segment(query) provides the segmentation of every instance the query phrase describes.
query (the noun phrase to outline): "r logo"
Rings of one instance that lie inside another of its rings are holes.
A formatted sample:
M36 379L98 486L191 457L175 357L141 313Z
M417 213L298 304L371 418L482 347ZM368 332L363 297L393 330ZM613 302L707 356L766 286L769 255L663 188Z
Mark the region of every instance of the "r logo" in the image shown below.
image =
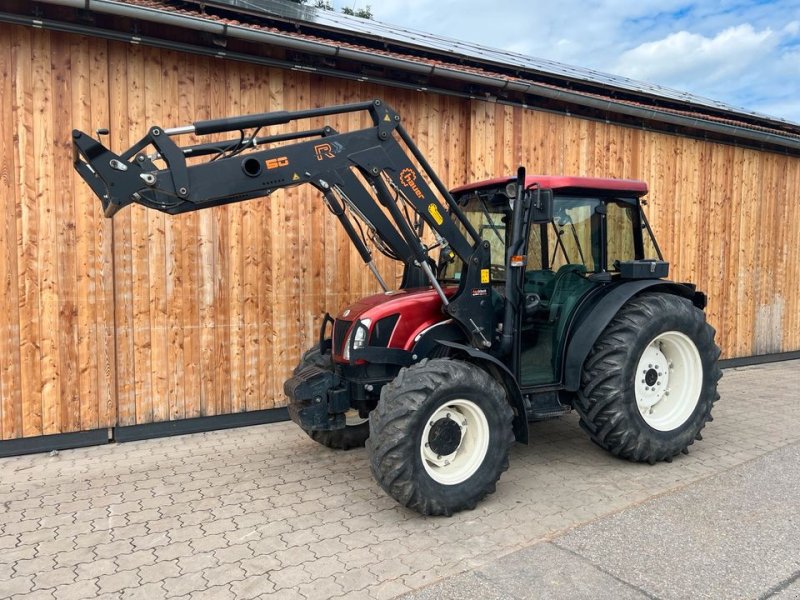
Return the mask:
M331 145L327 143L322 143L324 144L319 144L314 147L315 154L318 161L335 158L335 154L333 153Z

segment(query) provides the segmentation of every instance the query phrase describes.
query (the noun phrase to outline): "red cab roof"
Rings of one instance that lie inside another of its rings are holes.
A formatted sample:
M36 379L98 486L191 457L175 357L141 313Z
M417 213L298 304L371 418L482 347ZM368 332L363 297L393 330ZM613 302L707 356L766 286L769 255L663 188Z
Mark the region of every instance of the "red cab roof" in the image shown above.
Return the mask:
M582 191L586 192L597 190L616 192L627 195L644 196L648 191L647 185L644 181L636 180L565 176L527 175L525 182L527 188L537 183L543 189ZM499 187L516 180L516 177L503 177L467 184L453 189L450 193L458 193L490 187Z

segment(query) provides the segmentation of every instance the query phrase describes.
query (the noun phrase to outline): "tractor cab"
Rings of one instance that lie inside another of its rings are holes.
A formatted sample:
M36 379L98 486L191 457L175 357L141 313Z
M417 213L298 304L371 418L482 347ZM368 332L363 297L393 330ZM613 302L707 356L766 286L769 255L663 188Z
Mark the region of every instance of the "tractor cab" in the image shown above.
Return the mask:
M656 278L667 276L667 269L641 207L641 197L647 193L647 185L640 181L571 177L527 176L524 183L526 194L546 195L545 211L523 223L522 239L515 257L509 258L509 248L521 241L513 239L511 223L517 192L517 182L513 178L495 179L457 188L452 192L456 202L491 250L491 274L495 307L503 306L510 278L520 278L510 286L522 292L514 296L517 334L512 355L514 374L522 389L559 384L562 380L562 367L565 349L576 320L577 308L608 284L636 277ZM443 254L440 260L438 275L443 283L459 282L464 267L459 260ZM508 267L510 259L521 265L521 274ZM498 308L496 323L503 323L502 308Z

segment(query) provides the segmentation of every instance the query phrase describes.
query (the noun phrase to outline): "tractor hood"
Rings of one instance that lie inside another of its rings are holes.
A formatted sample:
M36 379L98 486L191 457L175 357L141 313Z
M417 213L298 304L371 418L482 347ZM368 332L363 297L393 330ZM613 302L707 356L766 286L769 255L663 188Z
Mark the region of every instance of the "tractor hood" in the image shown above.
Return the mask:
M442 310L442 303L436 291L431 288L415 288L415 289L391 291L362 298L344 309L337 315L334 337L334 357L341 359L343 347L357 321L370 320L369 335L370 345L378 345L391 348L410 349L413 345L415 336L432 325L449 318ZM447 286L443 290L448 297L452 297L457 291L457 286Z

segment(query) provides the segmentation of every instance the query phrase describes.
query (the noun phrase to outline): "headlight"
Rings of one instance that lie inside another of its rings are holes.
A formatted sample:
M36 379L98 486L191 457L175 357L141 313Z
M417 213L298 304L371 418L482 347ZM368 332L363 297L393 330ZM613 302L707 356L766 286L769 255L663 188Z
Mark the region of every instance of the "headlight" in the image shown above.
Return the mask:
M343 350L343 358L346 360L350 360L350 354L351 340L353 349L359 349L367 346L367 339L369 328L372 322L371 319L366 318L356 321L353 327L345 342Z

